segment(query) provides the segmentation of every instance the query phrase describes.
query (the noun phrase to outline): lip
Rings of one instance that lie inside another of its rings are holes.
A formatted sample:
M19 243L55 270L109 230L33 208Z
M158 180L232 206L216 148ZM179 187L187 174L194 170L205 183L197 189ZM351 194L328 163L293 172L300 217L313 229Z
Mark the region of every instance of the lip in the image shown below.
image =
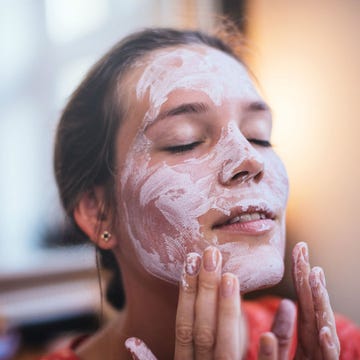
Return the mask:
M217 230L241 234L250 235L261 235L272 230L275 225L275 222L277 218L275 212L266 206L253 206L243 207L239 206L231 210L230 214L222 216L216 221L212 227L213 230ZM243 219L241 222L236 220L237 218L245 215L245 214L249 215L259 213L261 216L261 218L251 219L251 215L248 219Z

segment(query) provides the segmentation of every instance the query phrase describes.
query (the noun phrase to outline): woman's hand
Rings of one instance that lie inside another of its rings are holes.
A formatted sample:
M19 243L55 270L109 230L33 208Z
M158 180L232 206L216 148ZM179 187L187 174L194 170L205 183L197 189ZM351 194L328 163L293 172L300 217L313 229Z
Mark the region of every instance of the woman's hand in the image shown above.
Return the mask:
M271 332L263 333L260 338L258 358L260 360L288 360L292 342L296 318L296 309L295 305L291 300L283 299L280 303L272 327Z
M298 299L298 343L295 358L299 360L305 359L328 360L332 360L339 359L340 351L340 346L336 331L335 320L326 288L325 279L323 270L319 267L310 268L307 244L302 242L297 244L294 248L292 256L293 264L293 278ZM271 332L263 334L260 339L259 350L259 360L288 360L293 332L293 325L295 318L295 306L289 300L282 300L276 315Z
M324 272L320 267L314 267L310 269L308 250L306 243L300 242L294 248L292 256L293 266L293 279L298 299L298 346L295 359L322 359L327 360L338 359L340 354L340 345L336 330L334 314L330 304L329 297L326 287Z
M246 339L246 329L241 312L241 299L239 291L239 282L236 276L229 273L221 274L222 266L222 257L220 251L214 247L208 247L204 252L203 257L195 253L187 254L180 286L179 297L176 320L175 349L174 359L211 359L216 358L241 359L245 351ZM152 360L156 358L141 340L132 338L127 340L126 346L131 352L134 359L143 360Z
M221 358L242 359L246 349L246 328L241 313L241 298L239 294L239 283L237 277L229 273L221 274L221 254L215 247L210 247L205 250L202 260L199 254L192 253L187 255L180 287L176 324L175 359L206 359ZM324 273L320 267L310 268L306 243L298 243L293 250L293 276L295 287L298 297L298 344L295 359L310 359L331 360L339 358L340 346L336 331L334 316L325 285ZM296 315L295 305L287 299L281 301L271 331L263 334L260 338L258 360L287 360L289 357ZM125 344L136 360L156 360L156 358L142 341L131 337Z
M221 274L222 260L220 251L214 247L210 247L205 250L202 261L198 254L192 253L187 255L179 296L176 323L175 350L175 359L209 359L218 358L241 359L245 345L245 327L242 320L239 291L239 283L237 277L229 273Z

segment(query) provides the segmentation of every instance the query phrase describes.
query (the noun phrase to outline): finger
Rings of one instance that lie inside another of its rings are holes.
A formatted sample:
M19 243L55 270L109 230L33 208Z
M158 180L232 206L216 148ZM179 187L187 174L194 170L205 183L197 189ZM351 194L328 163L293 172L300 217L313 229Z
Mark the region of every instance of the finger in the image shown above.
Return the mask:
M259 345L258 360L278 360L278 346L276 337L273 333L269 332L261 334L259 342Z
M307 353L306 349L311 352L317 341L318 334L316 324L311 288L309 282L310 267L307 244L303 242L301 242L295 245L292 256L293 262L293 275L294 283L298 299L299 309L299 319L298 323L300 344L304 349L305 354Z
M239 281L237 277L229 272L222 275L221 279L219 295L218 320L215 353L215 358L230 359L240 359L242 350L241 345L240 323L241 317Z
M310 323L314 320L314 313L312 301L312 295L310 285L308 280L310 272L310 268L307 243L303 242L299 242L294 248L293 253L293 273L294 283L297 294L300 307L301 314L306 321Z
M132 338L128 338L125 342L125 346L127 349L131 354L133 359L136 360L157 360L153 353L150 350L142 340L134 337L130 337Z
M309 278L310 283L312 292L316 320L317 324L317 328L319 331L324 327L330 330L331 336L332 341L340 354L340 345L336 330L336 326L334 314L331 306L329 297L326 286L325 276L322 267L314 267L311 271Z
M221 275L221 264L222 260L220 251L214 247L210 246L204 252L202 265L200 270L198 282L198 294L195 309L196 315L194 329L194 333L195 351L196 359L201 359L212 358L212 354L214 349L216 334L217 311L218 293L218 287Z
M296 316L296 308L293 302L289 300L285 299L280 302L280 304L276 314L272 328L272 332L276 337L278 345L278 360L284 360L289 358L289 354L293 338Z
M201 264L201 257L196 252L187 254L183 270L182 277L180 284L179 297L176 319L175 342L175 359L192 359L194 355L193 348L193 330L195 314L195 305L197 289L197 277Z
M335 360L339 359L339 352L337 347L334 341L333 342L332 334L329 327L325 326L320 330L319 335L319 340L322 352L323 358L323 359L328 360Z

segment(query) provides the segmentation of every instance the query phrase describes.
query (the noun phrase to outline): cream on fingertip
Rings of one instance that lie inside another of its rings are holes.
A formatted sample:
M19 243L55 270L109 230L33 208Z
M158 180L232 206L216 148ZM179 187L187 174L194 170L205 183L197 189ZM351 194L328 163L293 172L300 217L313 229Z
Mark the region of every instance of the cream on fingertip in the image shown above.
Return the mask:
M131 337L126 340L124 344L125 344L126 349L130 352L134 360L158 360L142 340L135 337Z
M186 257L184 265L184 269L187 275L194 276L198 275L201 265L201 257L198 253L192 252L191 252L187 254Z
M319 333L320 339L321 342L323 338L325 342L325 343L329 348L333 348L335 345L333 341L332 340L331 332L329 327L327 326L325 326L321 328Z

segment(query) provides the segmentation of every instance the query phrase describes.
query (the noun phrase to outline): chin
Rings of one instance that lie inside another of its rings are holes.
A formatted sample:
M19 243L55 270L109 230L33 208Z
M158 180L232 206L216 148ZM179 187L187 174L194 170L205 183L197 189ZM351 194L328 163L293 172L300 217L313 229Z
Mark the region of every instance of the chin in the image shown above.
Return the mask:
M254 249L246 254L237 254L233 251L229 257L225 258L223 272L229 272L233 273L238 277L240 286L240 292L243 294L262 289L274 286L282 280L284 273L284 263L282 254L274 246L261 246L260 248Z

